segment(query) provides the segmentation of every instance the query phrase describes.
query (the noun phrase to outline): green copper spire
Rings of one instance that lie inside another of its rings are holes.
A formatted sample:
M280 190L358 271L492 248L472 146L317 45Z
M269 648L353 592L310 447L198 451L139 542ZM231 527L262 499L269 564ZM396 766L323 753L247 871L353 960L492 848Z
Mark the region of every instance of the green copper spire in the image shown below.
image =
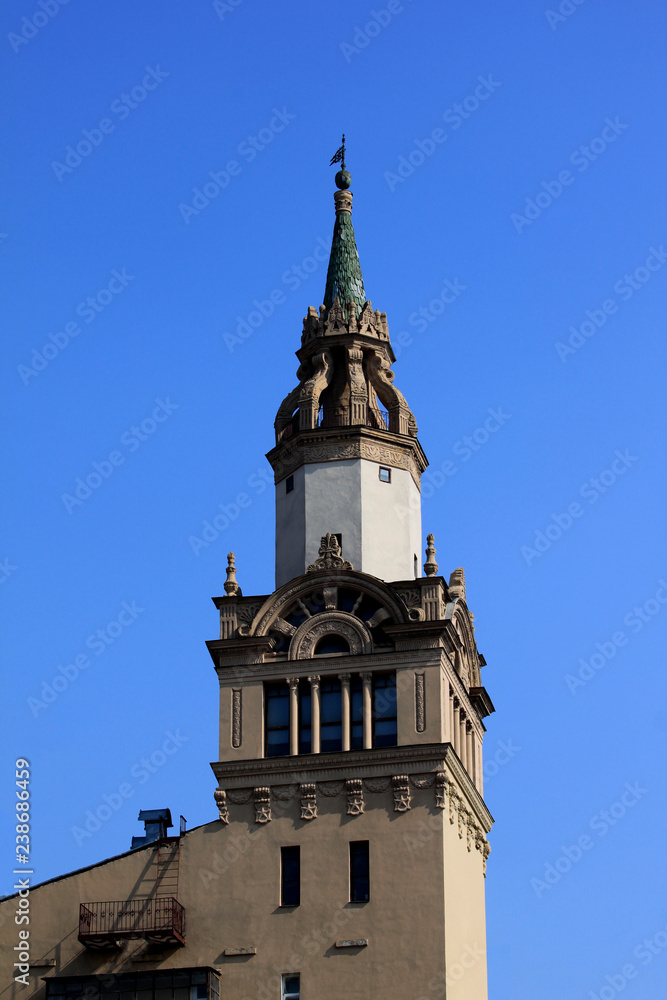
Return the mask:
M348 189L351 183L351 177L345 166L345 138L343 134L343 144L332 159L331 163L341 162L342 169L335 175L335 182L339 190L335 192L336 216L324 298L325 316L329 311L337 296L346 315L348 303L355 303L357 319L360 314L366 300L359 259L351 217L352 203L352 195Z

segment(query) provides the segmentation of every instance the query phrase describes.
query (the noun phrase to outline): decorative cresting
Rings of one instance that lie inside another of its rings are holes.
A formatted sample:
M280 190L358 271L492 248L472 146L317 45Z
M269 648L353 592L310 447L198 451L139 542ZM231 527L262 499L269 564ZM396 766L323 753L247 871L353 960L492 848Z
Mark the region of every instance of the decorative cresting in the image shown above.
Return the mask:
M315 563L308 566L307 572L314 572L324 570L352 570L353 567L351 563L342 559L340 544L336 535L328 532L326 535L321 537L321 541L318 558Z
M326 636L335 636L343 638L348 644L350 656L372 652L373 646L372 638L368 629L364 624L352 615L341 611L323 613L313 618L307 619L295 632L289 645L289 659L293 660L308 659L314 656L317 643Z

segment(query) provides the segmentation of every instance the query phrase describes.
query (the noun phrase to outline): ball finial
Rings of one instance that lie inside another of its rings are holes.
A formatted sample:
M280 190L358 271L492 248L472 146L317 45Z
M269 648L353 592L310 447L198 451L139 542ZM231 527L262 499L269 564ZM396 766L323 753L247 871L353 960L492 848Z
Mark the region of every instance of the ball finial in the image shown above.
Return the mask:
M338 171L335 177L335 185L341 190L347 190L351 185L351 175L347 170L343 169Z

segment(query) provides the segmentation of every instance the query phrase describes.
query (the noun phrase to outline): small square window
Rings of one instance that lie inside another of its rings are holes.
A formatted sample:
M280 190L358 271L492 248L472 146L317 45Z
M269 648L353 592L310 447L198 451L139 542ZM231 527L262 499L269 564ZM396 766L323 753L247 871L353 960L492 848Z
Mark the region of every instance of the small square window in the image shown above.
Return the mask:
M286 493L292 492L294 489L294 475L289 475L286 480Z
M379 478L381 482L390 483L391 481L391 468L379 466Z
M281 1000L300 1000L300 975L287 974L282 976L282 983Z

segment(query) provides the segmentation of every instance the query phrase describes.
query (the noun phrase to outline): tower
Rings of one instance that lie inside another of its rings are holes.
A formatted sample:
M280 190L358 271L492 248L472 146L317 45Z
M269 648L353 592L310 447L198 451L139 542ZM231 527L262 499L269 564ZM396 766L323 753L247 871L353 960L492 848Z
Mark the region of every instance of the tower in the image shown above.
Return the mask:
M351 216L350 176L343 163L336 180L334 231L323 305L307 309L299 351L298 383L277 409L274 446L268 454L276 484L276 590L269 596L243 596L237 582L234 556L230 553L225 596L214 600L220 614L220 638L208 644L220 683L219 760L212 765L218 784L215 794L222 831L237 857L225 872L224 890L238 937L256 946L256 959L229 972L236 995L289 1000L302 997L446 996L451 1000L483 1000L486 996L484 882L491 817L483 801L482 766L483 719L494 709L479 676L485 659L478 653L462 568L446 579L439 575L433 536L429 534L422 576L420 478L428 463L419 443L415 418L395 383L387 319L366 300Z

